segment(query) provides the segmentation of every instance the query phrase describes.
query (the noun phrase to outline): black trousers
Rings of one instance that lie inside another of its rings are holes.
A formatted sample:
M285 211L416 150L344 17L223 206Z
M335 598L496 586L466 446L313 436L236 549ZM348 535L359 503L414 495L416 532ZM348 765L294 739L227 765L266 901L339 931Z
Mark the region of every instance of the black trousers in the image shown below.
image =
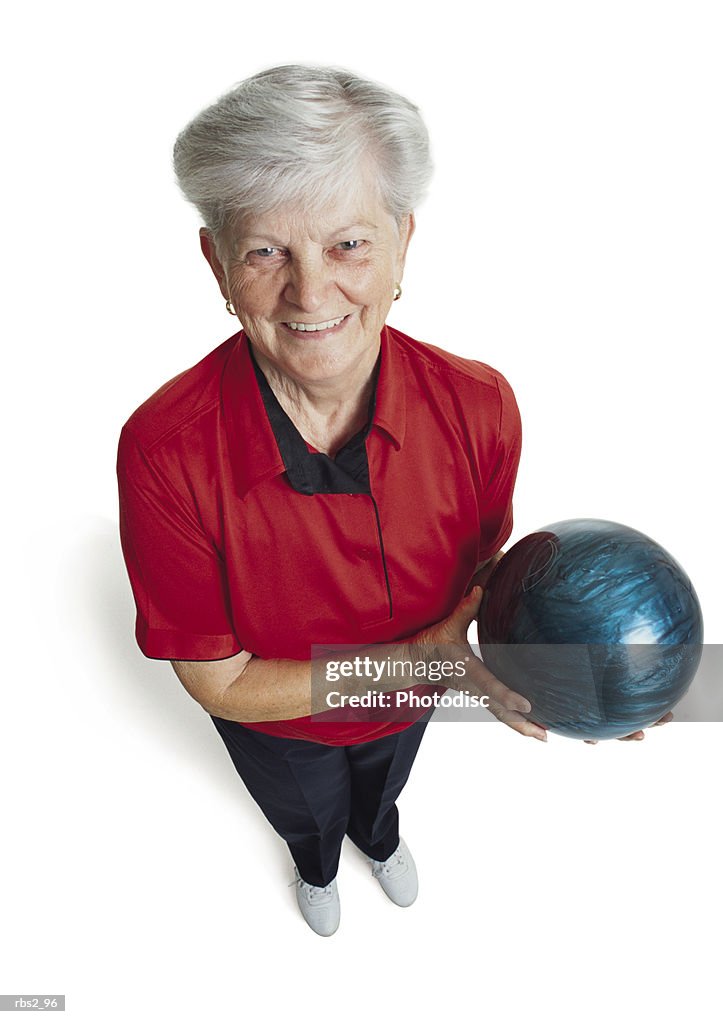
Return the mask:
M432 711L424 718L395 734L368 742L344 746L331 746L310 741L282 738L263 734L238 723L211 716L247 789L277 833L285 840L302 878L311 885L326 886L336 877L343 839L346 834L362 852L375 860L384 861L397 849L399 841L398 812L395 802L406 782Z

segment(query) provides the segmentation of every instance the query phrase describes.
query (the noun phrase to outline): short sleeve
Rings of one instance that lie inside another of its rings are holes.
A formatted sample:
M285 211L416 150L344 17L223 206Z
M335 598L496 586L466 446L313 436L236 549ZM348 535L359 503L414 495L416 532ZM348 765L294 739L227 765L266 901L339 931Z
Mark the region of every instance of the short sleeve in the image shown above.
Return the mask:
M117 465L121 546L136 605L136 639L143 654L150 658L174 660L215 660L232 656L243 649L234 632L230 617L223 559L195 515L192 504L183 498L146 454L126 424L120 436Z
M513 495L521 454L522 433L519 409L512 389L504 377L498 374L498 387L500 400L496 451L491 473L482 495L482 507L480 537L479 562L486 561L500 550L512 533L513 523Z

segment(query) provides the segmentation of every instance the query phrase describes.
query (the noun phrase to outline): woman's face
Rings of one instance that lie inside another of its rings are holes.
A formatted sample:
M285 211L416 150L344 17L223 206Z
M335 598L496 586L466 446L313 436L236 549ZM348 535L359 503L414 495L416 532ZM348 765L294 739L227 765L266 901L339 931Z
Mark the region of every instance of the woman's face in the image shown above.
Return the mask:
M378 353L380 333L394 296L395 284L401 280L408 243L414 229L414 215L407 215L400 227L384 208L371 181L362 178L359 189L325 207L321 215L297 206L266 215L242 217L236 224L228 255L221 258L205 228L201 232L203 252L213 269L225 298L230 298L263 366L270 363L278 373L301 384L338 383L371 372Z

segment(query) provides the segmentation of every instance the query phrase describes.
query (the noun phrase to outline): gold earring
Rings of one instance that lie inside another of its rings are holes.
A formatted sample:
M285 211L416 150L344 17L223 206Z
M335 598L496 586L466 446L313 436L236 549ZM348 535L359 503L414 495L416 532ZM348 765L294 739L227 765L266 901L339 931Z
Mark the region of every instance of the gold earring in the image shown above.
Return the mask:
M235 310L232 304L230 299L227 299L226 304L226 309L229 314L233 316L237 315Z
M394 295L393 300L396 301L401 297L402 293L402 289L400 284L396 282L394 290Z

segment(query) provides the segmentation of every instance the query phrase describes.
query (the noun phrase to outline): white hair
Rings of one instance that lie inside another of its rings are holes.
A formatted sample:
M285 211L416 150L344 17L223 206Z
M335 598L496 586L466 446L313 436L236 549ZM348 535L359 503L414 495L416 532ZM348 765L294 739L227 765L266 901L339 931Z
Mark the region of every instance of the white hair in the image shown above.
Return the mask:
M241 82L194 118L176 138L173 156L177 181L187 200L195 206L218 244L223 244L226 230L240 213L262 214L294 202L315 210L349 189L358 188L361 169L372 159L382 203L398 223L419 204L427 190L432 171L428 134L417 106L392 90L340 68L286 65L265 70Z

